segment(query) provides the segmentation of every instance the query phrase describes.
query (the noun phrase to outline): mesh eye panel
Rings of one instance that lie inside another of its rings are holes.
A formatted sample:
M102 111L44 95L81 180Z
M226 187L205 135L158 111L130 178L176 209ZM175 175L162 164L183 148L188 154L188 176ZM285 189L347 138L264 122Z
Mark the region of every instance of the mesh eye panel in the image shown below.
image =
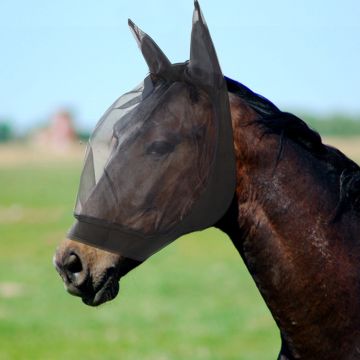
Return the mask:
M84 210L86 214L86 209L83 208L102 176L106 165L110 158L116 144L120 140L115 137L114 130L114 125L120 121L124 129L130 125L130 118L129 113L138 106L142 99L142 94L144 90L144 84L142 83L133 90L119 97L100 119L93 132L89 141L86 152L84 166L81 177L81 185L79 189L75 210L75 215L81 215Z

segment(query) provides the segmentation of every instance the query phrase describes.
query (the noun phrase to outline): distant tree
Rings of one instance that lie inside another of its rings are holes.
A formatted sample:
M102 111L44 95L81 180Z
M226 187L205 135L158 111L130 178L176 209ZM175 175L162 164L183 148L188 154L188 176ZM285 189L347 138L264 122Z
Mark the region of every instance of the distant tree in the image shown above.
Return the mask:
M11 125L10 122L6 121L0 121L0 142L5 142L9 141L13 139L13 130Z
M91 133L88 131L85 130L81 131L82 130L78 131L77 130L76 134L79 140L79 141L83 142L87 142L89 140Z

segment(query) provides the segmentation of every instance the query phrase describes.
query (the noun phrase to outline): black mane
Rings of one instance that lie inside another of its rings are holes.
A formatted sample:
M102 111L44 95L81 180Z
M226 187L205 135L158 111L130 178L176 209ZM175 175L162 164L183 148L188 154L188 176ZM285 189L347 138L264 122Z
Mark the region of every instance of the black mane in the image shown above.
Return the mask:
M227 83L228 91L235 94L245 101L252 109L256 111L259 116L256 123L264 129L264 133L271 133L280 135L283 138L287 138L297 143L301 146L316 153L320 153L326 150L325 146L322 142L321 137L317 132L312 129L302 120L291 113L283 112L270 101L264 97L255 93L245 86L240 83L225 77Z
M345 211L350 207L360 212L360 167L337 149L327 145L323 144L320 134L311 128L302 120L291 113L283 112L270 101L264 97L255 93L251 90L242 84L229 78L225 77L229 92L238 96L248 104L259 116L255 122L264 130L264 134L276 134L280 136L280 147L278 160L280 160L284 141L288 139L296 143L316 157L327 162L338 176L340 193L337 208L335 212L334 221Z
M225 76L227 87L229 92L235 94L241 98L256 111L259 115L263 116L270 115L281 111L270 101L264 97L260 95L255 93L244 85L236 81Z

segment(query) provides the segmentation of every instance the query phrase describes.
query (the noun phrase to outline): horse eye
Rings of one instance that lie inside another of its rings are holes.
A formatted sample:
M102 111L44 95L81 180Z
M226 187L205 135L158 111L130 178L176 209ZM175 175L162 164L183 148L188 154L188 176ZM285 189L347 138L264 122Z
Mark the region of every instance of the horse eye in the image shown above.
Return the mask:
M165 141L155 141L146 149L147 154L162 156L172 152L174 150L175 146L175 145L169 142Z

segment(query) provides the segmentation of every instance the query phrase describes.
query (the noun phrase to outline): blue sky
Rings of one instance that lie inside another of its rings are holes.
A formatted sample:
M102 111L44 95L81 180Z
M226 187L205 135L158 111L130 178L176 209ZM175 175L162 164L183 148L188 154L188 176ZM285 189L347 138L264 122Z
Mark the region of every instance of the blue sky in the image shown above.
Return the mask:
M45 119L56 109L66 107L73 109L80 127L91 129L105 110L119 95L132 88L143 79L148 71L127 25L127 18L131 18L138 26L151 35L174 63L188 59L193 0L137 0L75 1L65 0L54 2L39 0L25 1L11 0L0 0L0 118L11 118L19 131ZM342 112L360 114L360 0L304 0L300 1L280 0L245 1L241 0L200 0L201 5L213 38L224 74L243 83L271 100L284 110L305 110L320 113Z

